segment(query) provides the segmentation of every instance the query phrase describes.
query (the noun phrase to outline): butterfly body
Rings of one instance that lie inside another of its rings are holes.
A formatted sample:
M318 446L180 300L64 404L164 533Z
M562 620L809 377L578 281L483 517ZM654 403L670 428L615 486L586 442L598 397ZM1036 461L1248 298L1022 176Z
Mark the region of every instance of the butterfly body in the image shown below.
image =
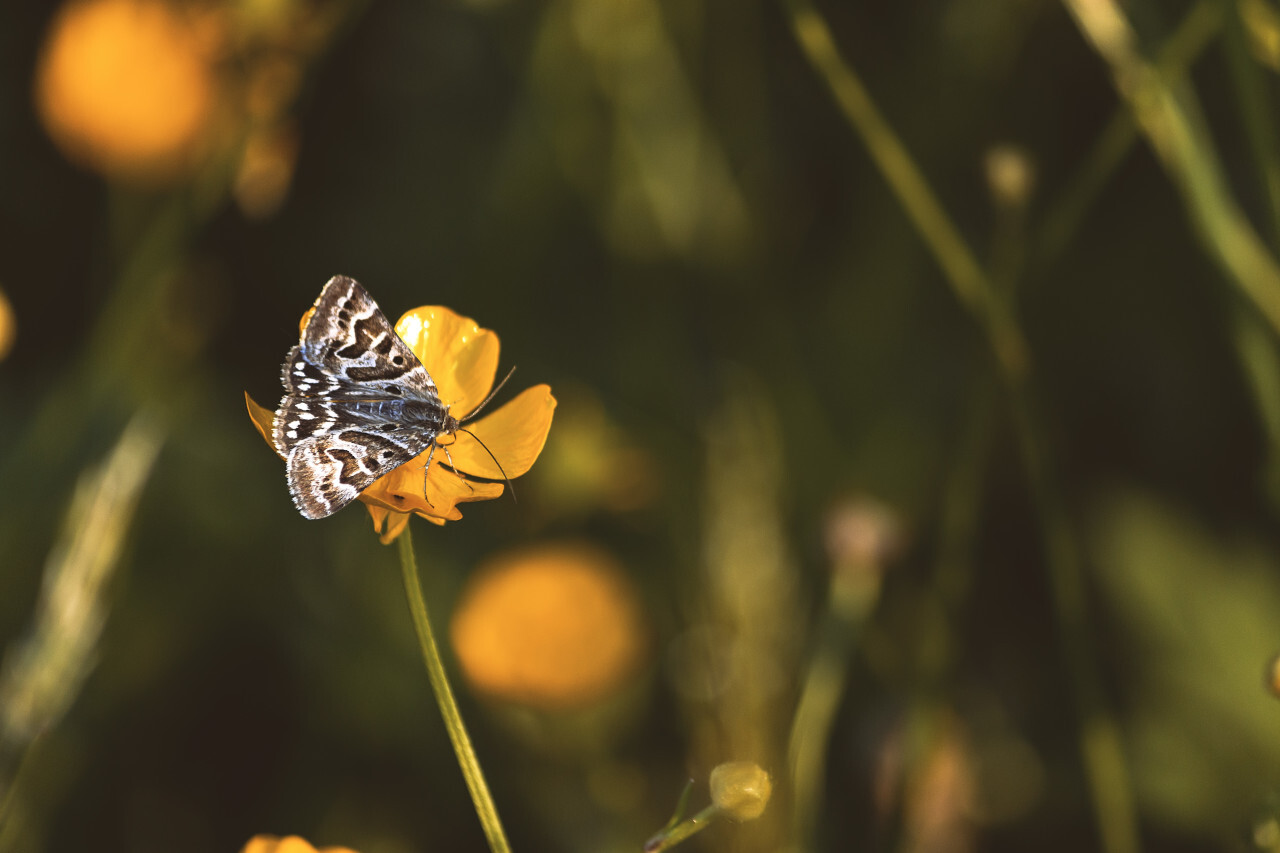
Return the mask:
M274 416L273 441L277 450L286 459L290 492L299 511L307 518L323 518L347 505L378 478L438 445L438 439L453 433L460 427L440 398L433 379L360 284L352 278L336 275L324 286L297 345L291 349L281 370L285 393Z

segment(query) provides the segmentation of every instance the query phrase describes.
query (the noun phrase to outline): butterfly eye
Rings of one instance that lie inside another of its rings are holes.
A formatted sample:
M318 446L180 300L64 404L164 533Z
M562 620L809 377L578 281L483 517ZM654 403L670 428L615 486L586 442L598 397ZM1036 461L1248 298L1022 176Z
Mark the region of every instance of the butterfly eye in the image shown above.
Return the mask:
M396 365L401 366L405 363L405 359L401 356L397 355L392 358L392 362Z

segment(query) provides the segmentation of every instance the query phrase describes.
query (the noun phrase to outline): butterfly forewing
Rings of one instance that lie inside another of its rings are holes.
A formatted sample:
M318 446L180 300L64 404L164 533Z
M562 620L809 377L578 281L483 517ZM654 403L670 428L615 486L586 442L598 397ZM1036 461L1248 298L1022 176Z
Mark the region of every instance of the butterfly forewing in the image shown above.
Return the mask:
M281 371L286 392L275 414L273 436L276 449L287 459L289 489L298 508L308 518L326 517L349 503L377 479L429 449L449 419L430 376L361 285L353 279L337 275L324 286L298 344L292 348Z
M375 398L390 397L435 399L438 394L434 382L412 351L396 333L392 325L360 284L352 279L338 275L327 283L316 302L299 344L291 354L292 370L285 370L286 389L300 396L316 395L345 398Z

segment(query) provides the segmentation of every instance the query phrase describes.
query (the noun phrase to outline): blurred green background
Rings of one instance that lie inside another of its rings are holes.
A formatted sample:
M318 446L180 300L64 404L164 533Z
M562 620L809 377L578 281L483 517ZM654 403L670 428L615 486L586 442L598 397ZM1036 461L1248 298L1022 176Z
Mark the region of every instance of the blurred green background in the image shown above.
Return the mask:
M237 851L256 833L292 834L369 853L485 849L416 649L394 549L379 544L362 506L313 523L292 508L282 465L249 424L242 393L273 406L298 320L333 273L359 278L392 320L419 304L444 304L498 332L514 390L547 381L560 401L545 453L508 499L465 505L463 522L410 525L441 639L480 566L534 546L588 544L621 567L637 625L570 598L553 621L571 633L579 613L631 628L638 651L584 701L542 703L473 686L446 651L481 760L516 850L636 850L668 820L687 778L698 810L715 764L750 759L770 772L775 795L757 824L718 821L685 845L700 850L1280 850L1280 707L1267 689L1280 609L1280 148L1280 9L1270 0L1107 3L1000 0L888 3L728 0L213 0L170 7L171 26L87 24L57 3L8 3L0 17L0 280L14 334L0 377L0 850ZM146 127L185 120L176 140L146 148Z

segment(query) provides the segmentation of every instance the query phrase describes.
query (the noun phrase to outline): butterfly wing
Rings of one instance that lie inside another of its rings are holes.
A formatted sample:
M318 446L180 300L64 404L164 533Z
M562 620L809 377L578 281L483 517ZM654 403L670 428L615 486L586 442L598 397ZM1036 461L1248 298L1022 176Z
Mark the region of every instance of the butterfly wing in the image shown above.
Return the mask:
M292 348L281 370L286 392L275 414L273 436L275 447L287 461L289 489L298 508L307 518L324 518L348 504L377 479L428 449L437 433L423 430L421 424L403 424L377 415L379 401L412 400L438 402L438 390L427 372L358 281L337 275L324 286L298 344Z
M316 302L299 344L290 351L282 370L283 381L289 395L303 397L317 396L338 399L363 399L396 398L439 399L436 386L424 367L365 290L356 280L336 275L327 282Z
M293 445L287 456L287 476L291 495L301 514L312 519L325 517L344 507L379 478L427 450L432 441L424 433L403 429L383 430L360 426L335 427L299 440Z

